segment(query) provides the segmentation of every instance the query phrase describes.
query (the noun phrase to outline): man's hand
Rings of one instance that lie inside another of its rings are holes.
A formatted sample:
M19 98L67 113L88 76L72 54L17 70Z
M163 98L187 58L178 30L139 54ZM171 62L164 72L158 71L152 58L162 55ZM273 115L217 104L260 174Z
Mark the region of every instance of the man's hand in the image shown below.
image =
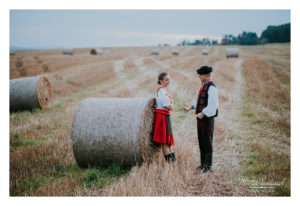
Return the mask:
M200 119L204 118L204 114L201 112L197 114L197 117Z
M189 111L191 110L191 107L188 105L184 104L184 110Z

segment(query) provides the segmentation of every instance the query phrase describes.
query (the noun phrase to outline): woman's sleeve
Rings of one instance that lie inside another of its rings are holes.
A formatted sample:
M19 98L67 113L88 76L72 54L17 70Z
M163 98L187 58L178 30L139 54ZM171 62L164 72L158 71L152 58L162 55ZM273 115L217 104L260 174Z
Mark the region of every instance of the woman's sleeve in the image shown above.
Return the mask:
M160 89L158 93L158 98L159 98L161 102L163 107L170 106L171 104L170 100L167 95L165 90L164 89Z

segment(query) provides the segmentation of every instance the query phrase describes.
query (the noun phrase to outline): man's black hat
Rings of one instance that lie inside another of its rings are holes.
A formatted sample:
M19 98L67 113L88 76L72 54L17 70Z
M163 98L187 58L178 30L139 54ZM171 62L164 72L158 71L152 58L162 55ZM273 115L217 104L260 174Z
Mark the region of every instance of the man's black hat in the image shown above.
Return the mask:
M200 74L207 74L212 72L213 70L211 67L207 66L204 66L200 67L198 70L197 68L197 73Z

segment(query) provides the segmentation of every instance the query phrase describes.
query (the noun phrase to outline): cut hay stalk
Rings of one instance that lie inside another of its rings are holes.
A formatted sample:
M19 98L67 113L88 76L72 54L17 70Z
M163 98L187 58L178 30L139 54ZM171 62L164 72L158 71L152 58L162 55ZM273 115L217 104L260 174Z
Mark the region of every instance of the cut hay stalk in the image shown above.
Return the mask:
M89 98L82 101L79 105L73 120L72 129L72 140L74 155L77 162L80 167L87 167L91 165L99 165L117 163L124 167L130 167L138 163L139 165L143 161L151 161L159 149L159 147L151 142L152 138L154 114L154 109L155 99L143 98Z
M239 49L237 48L229 48L227 49L226 50L226 56L227 58L234 57L238 57L239 55Z
M37 76L35 77L30 77L10 80L10 111L29 110L37 108L45 109L49 107L52 101L53 97L51 85L47 78L42 76Z

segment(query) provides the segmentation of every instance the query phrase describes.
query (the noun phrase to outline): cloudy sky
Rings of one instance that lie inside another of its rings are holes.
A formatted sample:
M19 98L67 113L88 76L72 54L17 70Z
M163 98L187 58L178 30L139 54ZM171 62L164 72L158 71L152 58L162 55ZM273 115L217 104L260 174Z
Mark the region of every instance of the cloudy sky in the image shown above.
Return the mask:
M212 39L220 40L224 34L230 34L237 35L245 31L256 32L259 37L263 31L269 25L278 25L290 22L290 10L10 10L10 46L19 47L42 48L90 47L129 46L152 46L161 43L166 43L174 45L185 39L190 40L201 39L206 36Z

